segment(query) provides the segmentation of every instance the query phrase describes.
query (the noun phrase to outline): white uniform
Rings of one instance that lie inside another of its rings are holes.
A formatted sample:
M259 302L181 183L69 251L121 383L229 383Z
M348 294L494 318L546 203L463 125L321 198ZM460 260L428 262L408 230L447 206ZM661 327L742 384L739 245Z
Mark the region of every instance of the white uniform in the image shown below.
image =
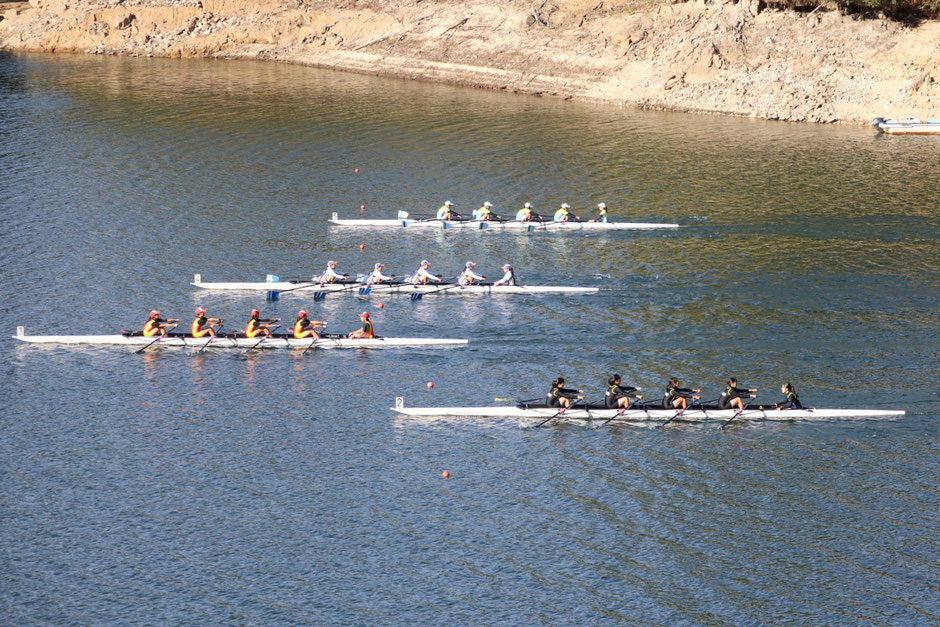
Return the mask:
M411 282L416 285L432 281L439 282L441 279L427 270L424 266L418 268L412 277Z
M467 285L471 284L471 280L474 281L483 281L485 278L473 272L472 268L466 268L459 277L458 282L461 285Z
M335 272L331 267L327 267L318 280L322 283L327 283L332 282L336 280L340 280L344 278L344 276Z
M516 285L515 277L512 269L506 271L503 277L498 281L493 284L495 285Z
M388 281L393 279L395 277L388 275L384 275L379 268L375 268L369 275L366 282L370 284L378 283L382 281Z

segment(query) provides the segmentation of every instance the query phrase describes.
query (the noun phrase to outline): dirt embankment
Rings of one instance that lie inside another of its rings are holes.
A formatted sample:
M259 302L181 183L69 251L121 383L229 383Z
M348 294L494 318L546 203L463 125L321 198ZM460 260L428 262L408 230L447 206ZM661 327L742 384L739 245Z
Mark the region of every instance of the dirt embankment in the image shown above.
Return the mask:
M914 28L885 20L858 19L822 9L807 13L758 9L758 0L744 0L736 4L693 2L662 4L657 0L185 0L32 0L1 4L0 47L10 50L159 56L268 59L336 69L655 108L747 115L763 118L821 122L867 122L873 117L940 117L940 22L928 22Z

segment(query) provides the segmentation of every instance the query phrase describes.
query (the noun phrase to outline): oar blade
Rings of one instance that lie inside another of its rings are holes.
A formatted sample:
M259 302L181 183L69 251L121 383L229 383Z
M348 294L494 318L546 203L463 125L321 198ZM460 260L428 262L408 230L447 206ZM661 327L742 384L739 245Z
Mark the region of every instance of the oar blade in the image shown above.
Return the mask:
M415 292L417 293L412 293L410 297L412 301L417 301L422 299L424 294L419 292Z
M278 301L279 299L279 292L277 291L268 291L266 294L266 300L267 302L271 302Z

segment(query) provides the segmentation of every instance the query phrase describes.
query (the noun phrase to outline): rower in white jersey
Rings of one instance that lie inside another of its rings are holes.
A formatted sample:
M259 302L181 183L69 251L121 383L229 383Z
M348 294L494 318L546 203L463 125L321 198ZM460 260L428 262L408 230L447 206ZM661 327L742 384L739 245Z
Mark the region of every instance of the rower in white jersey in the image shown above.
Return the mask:
M348 278L348 274L339 274L334 269L337 265L336 261L330 259L324 272L319 276L319 282L325 284Z
M513 269L511 265L507 263L502 266L502 268L505 273L503 277L499 280L494 283L494 286L505 285L516 285L516 280Z
M376 263L372 272L368 276L366 280L367 285L371 285L394 279L394 275L383 275L382 270L386 265L382 263Z
M484 276L478 275L471 269L477 265L473 262L469 261L465 264L465 269L458 278L458 284L463 286L470 285L481 281L485 281L486 277Z
M414 285L426 285L429 281L440 282L443 277L432 274L428 269L430 262L427 260L422 260L419 267L411 277L411 283Z

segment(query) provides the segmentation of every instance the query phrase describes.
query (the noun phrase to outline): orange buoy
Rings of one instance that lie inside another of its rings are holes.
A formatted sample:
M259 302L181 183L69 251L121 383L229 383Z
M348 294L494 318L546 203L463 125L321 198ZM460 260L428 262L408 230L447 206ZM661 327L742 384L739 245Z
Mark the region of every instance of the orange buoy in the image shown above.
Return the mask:
M359 173L359 168L355 168L354 172L357 173Z
M426 385L428 389L432 389L434 387L434 383L430 381L426 383Z
M381 302L377 304L377 306L379 309L383 309L384 307L384 303L381 303Z
M361 243L359 246L359 250L361 251L364 250L364 244Z
M442 476L444 479L448 479L450 475L449 471L445 470L442 472Z

